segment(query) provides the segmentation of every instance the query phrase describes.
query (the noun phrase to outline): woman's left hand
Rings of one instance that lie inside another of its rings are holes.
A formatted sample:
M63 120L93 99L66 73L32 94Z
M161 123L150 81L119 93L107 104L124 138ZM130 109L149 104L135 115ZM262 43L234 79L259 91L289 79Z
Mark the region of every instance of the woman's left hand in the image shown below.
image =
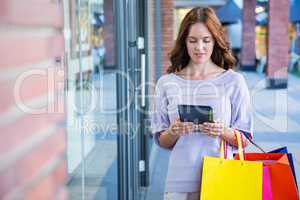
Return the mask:
M222 122L218 121L214 121L216 122L207 122L203 123L202 128L202 132L210 136L219 136L223 135L225 130L225 126Z

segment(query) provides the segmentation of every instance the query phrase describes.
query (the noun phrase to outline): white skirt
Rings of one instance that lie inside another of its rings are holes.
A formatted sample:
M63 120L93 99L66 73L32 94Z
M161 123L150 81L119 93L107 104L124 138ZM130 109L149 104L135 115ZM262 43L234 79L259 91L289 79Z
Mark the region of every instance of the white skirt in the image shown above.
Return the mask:
M198 200L200 199L199 195L200 194L196 192L188 193L179 193L168 192L164 193L164 200Z

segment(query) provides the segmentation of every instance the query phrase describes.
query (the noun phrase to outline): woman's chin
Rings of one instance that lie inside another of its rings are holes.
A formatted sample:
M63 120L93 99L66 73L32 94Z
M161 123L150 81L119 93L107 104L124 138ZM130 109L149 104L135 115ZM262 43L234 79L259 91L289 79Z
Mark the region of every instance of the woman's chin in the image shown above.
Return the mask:
M198 64L197 65L206 63L207 60L203 59L194 59L192 60L194 64Z

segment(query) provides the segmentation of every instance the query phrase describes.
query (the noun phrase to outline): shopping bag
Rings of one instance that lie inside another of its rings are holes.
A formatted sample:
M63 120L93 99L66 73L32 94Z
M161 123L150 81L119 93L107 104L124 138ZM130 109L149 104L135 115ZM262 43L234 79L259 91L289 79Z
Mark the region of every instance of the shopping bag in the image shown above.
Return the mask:
M272 196L272 200L299 200L299 196L297 188L289 162L287 154L281 153L244 153L244 159L248 161L263 161L263 165L269 169L270 180L271 186ZM235 159L239 160L240 155L235 155Z
M271 185L270 178L270 172L268 167L264 166L263 169L263 175L262 190L263 188L262 194L263 192L262 200L273 200L272 195Z
M295 180L296 188L298 191L299 194L299 189L297 184L297 180L294 166L293 157L291 153L289 152L288 151L287 147L283 147L267 152L269 153L282 153L286 154L288 159L291 170L292 170L293 176ZM264 153L268 153L262 149L259 145L257 145L249 135L245 134L243 134L248 140L251 143L261 151Z
M294 165L292 153L289 153L287 147L282 147L277 149L276 149L269 152L270 153L283 153L287 154L288 160L289 160L289 164L290 166L295 180L296 186L299 192L299 188L298 188L296 175Z
M268 167L267 166L263 166L263 174L262 191L262 200L273 200L272 195L271 185L270 178L270 172ZM241 136L244 135L249 141L251 143L257 148L264 153L266 153L263 149L252 140L252 136L251 138L250 135L246 134L241 134Z
M203 163L200 200L205 200L262 200L262 183L263 167L262 162L256 161L245 161L243 158L243 151L241 141L241 135L236 131L236 136L238 143L238 150L241 160L229 160L224 158L224 152L221 147L221 154L220 158L214 157L203 157ZM223 140L221 144L224 144Z

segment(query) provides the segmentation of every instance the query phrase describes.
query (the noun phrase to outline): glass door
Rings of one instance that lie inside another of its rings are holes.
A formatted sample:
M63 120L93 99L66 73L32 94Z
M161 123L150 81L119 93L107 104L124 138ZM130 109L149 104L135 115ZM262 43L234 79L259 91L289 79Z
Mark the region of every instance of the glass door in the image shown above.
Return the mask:
M145 96L146 88L142 83L146 81L144 42L142 31L143 21L137 17L141 14L138 9L145 1L129 0L125 1L117 0L71 0L64 1L65 19L65 35L67 71L67 99L67 151L68 175L67 187L69 192L69 199L76 200L94 199L105 200L135 200L140 199L140 187L145 185L146 176L145 144L142 109L146 106Z
M108 200L117 200L119 183L118 174L118 132L117 117L118 113L117 102L117 77L118 61L116 47L116 21L114 11L116 1L106 0L70 0L65 2L65 17L66 53L68 65L67 74L68 78L67 101L67 147L68 179L67 186L69 193L69 199L76 200L76 199L85 200L93 199Z
M118 52L118 59L119 72L117 77L118 97L118 108L120 108L117 119L118 121L119 138L118 142L118 159L120 168L119 175L120 185L119 190L120 199L125 200L137 200L142 199L142 188L147 185L147 166L146 153L147 147L144 122L147 107L146 96L147 89L146 80L146 60L144 36L145 32L144 25L144 11L145 1L130 0L126 1L120 1L116 11L116 20L118 32L117 36Z

